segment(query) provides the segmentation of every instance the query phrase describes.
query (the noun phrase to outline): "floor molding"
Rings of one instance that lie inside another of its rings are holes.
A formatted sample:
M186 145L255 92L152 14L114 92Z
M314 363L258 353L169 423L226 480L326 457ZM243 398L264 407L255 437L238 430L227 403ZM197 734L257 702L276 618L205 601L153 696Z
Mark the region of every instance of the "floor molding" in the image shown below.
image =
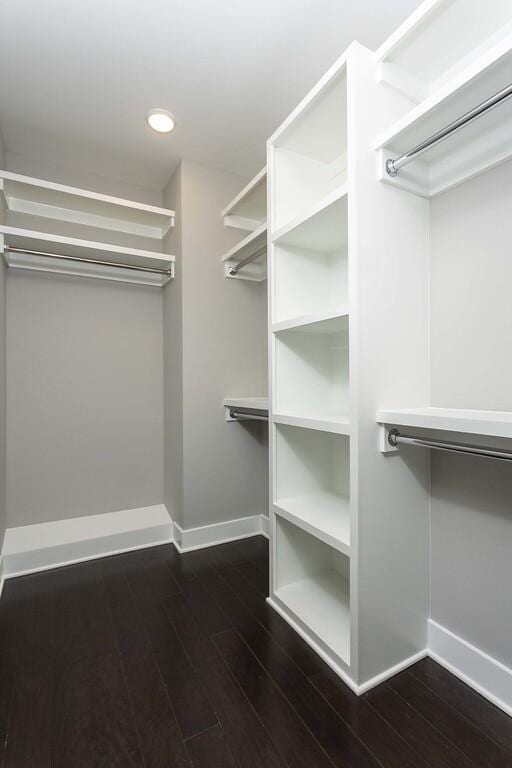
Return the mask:
M429 656L497 706L508 714L512 716L512 670L508 667L457 635L445 627L430 619L428 623L428 636Z
M184 529L174 521L174 543L179 552L183 553L243 539L262 534L268 538L268 518L262 514L193 528Z
M2 576L6 579L99 558L172 542L173 538L173 528L172 521L165 506L161 504L152 506L31 525L7 529L2 552Z

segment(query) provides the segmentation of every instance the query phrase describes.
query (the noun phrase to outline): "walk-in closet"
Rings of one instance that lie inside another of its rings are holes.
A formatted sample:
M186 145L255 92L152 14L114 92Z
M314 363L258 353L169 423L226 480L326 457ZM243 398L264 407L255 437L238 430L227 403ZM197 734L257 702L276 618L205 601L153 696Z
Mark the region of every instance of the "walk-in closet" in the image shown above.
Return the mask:
M512 276L512 6L509 0L276 1L230 4L218 0L111 2L8 0L0 6L3 45L0 54L0 768L512 768L512 366L507 347L512 321L509 287Z

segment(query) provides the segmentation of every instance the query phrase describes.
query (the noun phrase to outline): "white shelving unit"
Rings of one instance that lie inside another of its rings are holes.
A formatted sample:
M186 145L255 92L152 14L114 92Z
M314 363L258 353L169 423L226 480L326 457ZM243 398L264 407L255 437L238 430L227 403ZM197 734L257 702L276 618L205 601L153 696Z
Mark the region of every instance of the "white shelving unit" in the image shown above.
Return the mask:
M175 214L172 210L123 199L116 197L1 170L0 175L0 190L8 212L67 222L161 240L174 224Z
M426 197L432 197L491 167L512 157L512 140L508 128L512 114L512 103L505 103L466 127L400 171L396 177L390 177L385 170L386 159L400 156L511 84L512 48L512 28L510 4L504 0L492 0L486 4L484 15L478 0L433 0L422 5L376 53L380 80L401 95L401 105L393 123L387 127L375 144L380 153L379 176L382 180Z
M174 211L0 170L0 189L7 213L7 224L0 226L0 252L9 268L84 277L160 287L173 278L175 257L162 252L162 238L174 224ZM148 241L156 244L153 251L135 246ZM108 242L92 239L105 231ZM83 237L84 231L93 236Z
M267 180L266 168L263 168L226 207L221 213L223 217L225 226L243 230L249 233L237 244L222 256L225 276L234 279L247 280L261 282L266 279L267 204L267 194L266 190ZM247 259L248 261L236 273L232 273L233 268ZM250 260L257 253L257 258Z
M268 244L270 384L270 495L271 573L269 602L358 694L424 653L427 611L428 493L425 486L410 484L410 467L388 461L377 449L378 428L374 421L379 399L387 393L424 403L428 392L428 359L426 320L419 309L427 305L428 261L418 243L427 230L427 217L415 209L428 204L412 195L398 196L390 186L376 182L374 141L398 115L404 96L380 84L375 55L355 42L270 138L268 145L269 235ZM427 458L420 451L412 460L418 478L428 478ZM400 318L407 317L406 331L396 334L397 315L391 298L400 293ZM398 378L393 360L400 359L401 369ZM408 225L395 227L397 216Z

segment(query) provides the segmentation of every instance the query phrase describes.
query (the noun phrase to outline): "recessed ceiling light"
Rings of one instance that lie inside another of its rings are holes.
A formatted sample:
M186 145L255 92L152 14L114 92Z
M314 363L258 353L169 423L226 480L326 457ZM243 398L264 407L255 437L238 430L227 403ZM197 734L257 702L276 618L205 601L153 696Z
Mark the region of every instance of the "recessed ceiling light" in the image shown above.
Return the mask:
M146 119L150 127L154 130L161 133L167 133L172 131L175 126L175 121L173 116L169 111L162 109L153 109L148 111Z

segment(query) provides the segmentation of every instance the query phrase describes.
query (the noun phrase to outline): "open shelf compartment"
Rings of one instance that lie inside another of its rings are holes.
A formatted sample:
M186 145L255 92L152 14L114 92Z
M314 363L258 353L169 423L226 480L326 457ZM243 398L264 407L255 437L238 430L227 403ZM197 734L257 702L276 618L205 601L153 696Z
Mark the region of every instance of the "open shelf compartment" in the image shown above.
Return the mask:
M304 108L299 107L289 123L273 143L274 189L273 200L273 233L307 212L309 208L341 186L346 181L347 121L346 71L343 66Z
M274 594L285 609L305 630L308 635L313 636L326 646L327 652L333 653L346 664L350 664L350 561L348 557L283 519L276 517L276 542L277 554L274 578Z
M292 426L275 424L275 445L274 498L275 512L339 551L350 554L350 441L347 436Z
M333 431L337 431L335 425L339 423L346 425L349 411L349 350L348 317L346 315L279 332L273 333L274 355L273 373L274 383L274 393L273 412L277 414L315 419L326 422L332 422L334 427Z
M317 313L335 313L348 299L347 241L348 237L346 187L324 207L320 207L312 216L281 235L274 241L273 276L273 316L276 323L296 317Z

